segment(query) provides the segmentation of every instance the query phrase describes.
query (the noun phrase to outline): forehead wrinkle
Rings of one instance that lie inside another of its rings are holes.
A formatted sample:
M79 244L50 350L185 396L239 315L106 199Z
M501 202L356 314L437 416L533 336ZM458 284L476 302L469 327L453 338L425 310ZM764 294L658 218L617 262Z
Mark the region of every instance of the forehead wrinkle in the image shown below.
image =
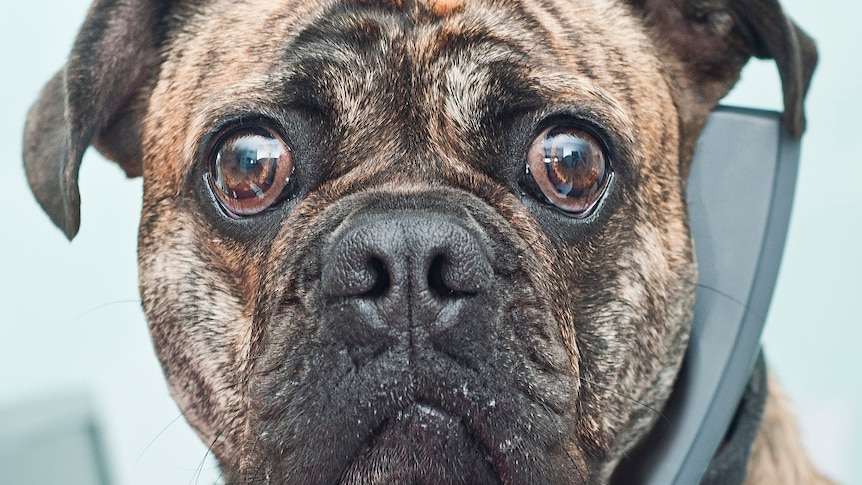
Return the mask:
M499 60L528 57L525 52L535 45L537 29L529 29L535 22L512 13L512 5L502 6L484 5L439 22L407 22L402 15L374 10L349 13L328 18L319 25L319 30L339 37L333 41L330 35L323 41L302 48L304 56L326 62L332 71L328 77L335 99L350 106L357 104L355 98L378 98L386 88L398 88L403 94L413 88L417 95L424 91L434 93L460 76L450 74L447 82L446 64L451 64L454 52L470 52L474 58L482 58L483 64L490 65ZM359 34L351 35L363 22L374 22L379 34L372 49L367 45L356 45ZM394 86L381 81L381 76L404 67L403 61L416 68L409 74L409 86ZM348 117L347 122L359 121ZM339 110L349 113L358 110Z
M446 163L451 171L453 164L463 163L465 149L476 148L463 146L464 141L478 135L481 128L491 117L518 110L535 103L531 78L522 75L531 63L533 49L544 36L535 27L533 19L526 17L511 5L481 5L471 2L470 7L454 18L417 28L412 54L417 59L416 66L425 66L424 71L414 75L422 81L421 103L417 103L415 109L423 110L416 118L427 120L430 144Z
M289 47L285 62L299 66L299 70L306 70L323 91L329 109L342 126L365 125L378 122L380 117L364 116L383 106L393 106L393 92L404 93L404 86L400 86L403 65L407 59L403 48L398 44L398 40L409 38L404 32L402 22L389 15L373 10L337 12L320 19L305 29L294 44Z
M442 74L438 80L439 88L430 92L429 96L443 96L442 104L450 122L463 129L473 126L485 115L492 101L507 98L506 101L514 104L520 101L514 93L525 95L532 92L535 84L530 77L522 75L530 70L527 61L527 55L515 47L505 44L500 44L493 40L478 44L469 49L460 49L441 57L437 63ZM434 105L435 99L429 99L429 105Z

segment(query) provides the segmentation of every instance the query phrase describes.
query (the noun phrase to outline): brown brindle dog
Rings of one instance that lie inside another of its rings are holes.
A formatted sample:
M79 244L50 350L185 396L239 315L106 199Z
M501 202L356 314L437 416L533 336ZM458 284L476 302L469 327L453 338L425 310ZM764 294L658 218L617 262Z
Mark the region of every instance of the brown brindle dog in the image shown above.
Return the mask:
M775 58L783 81L787 126L797 137L804 129L802 101L817 58L814 43L787 18L775 0L96 0L65 67L46 87L26 123L25 161L30 183L40 203L71 239L79 227L78 167L89 144L145 182L139 248L141 296L157 351L177 403L220 462L229 483L353 484L422 483L586 484L608 482L620 461L654 425L674 383L689 336L697 277L684 204L685 181L697 137L711 109L727 93L750 56ZM780 394L772 392L748 467L749 483L797 484L821 481L802 452Z

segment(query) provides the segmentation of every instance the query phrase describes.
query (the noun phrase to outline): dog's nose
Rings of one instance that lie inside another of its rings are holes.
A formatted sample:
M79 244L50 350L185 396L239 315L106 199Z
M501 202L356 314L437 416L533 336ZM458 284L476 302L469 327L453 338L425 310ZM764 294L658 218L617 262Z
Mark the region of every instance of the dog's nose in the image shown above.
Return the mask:
M394 327L400 330L421 328L433 333L458 323L464 303L489 289L495 277L488 255L489 247L480 231L454 216L421 210L406 210L396 212L367 214L344 223L333 236L323 253L322 284L326 296L345 299L353 316L372 327Z

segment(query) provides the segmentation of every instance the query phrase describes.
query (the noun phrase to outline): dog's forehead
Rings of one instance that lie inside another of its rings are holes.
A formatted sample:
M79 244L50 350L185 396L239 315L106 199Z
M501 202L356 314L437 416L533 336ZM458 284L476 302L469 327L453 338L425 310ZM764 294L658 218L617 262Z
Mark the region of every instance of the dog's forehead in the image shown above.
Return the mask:
M629 137L638 121L635 111L659 113L658 106L670 104L657 64L640 26L617 1L567 1L563 6L548 2L462 2L458 0L340 0L318 3L313 2L249 0L245 2L213 2L174 33L154 96L155 116L171 119L152 122L155 141L181 147L184 163L175 168L178 177L187 170L202 137L230 114L256 112L264 115L297 105L315 105L330 114L344 130L343 141L360 151L362 142L374 139L376 152L399 149L399 140L424 140L439 147L469 141L483 125L483 119L532 103L562 100L595 110L596 116L613 124L613 130ZM167 126L191 127L182 137ZM380 146L381 140L392 141L389 147Z

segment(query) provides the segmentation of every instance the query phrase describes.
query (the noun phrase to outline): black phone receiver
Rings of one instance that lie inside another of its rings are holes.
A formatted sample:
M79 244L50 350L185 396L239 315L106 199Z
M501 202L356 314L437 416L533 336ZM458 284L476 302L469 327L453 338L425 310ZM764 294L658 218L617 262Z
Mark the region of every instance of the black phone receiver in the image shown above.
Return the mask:
M731 424L760 352L760 338L773 292L786 238L798 167L800 140L790 136L783 126L780 113L740 108L719 107L711 115L699 139L688 180L687 197L690 224L699 270L699 277L691 339L674 391L646 442L621 463L624 479L615 474L614 482L650 485L693 485L699 483Z

